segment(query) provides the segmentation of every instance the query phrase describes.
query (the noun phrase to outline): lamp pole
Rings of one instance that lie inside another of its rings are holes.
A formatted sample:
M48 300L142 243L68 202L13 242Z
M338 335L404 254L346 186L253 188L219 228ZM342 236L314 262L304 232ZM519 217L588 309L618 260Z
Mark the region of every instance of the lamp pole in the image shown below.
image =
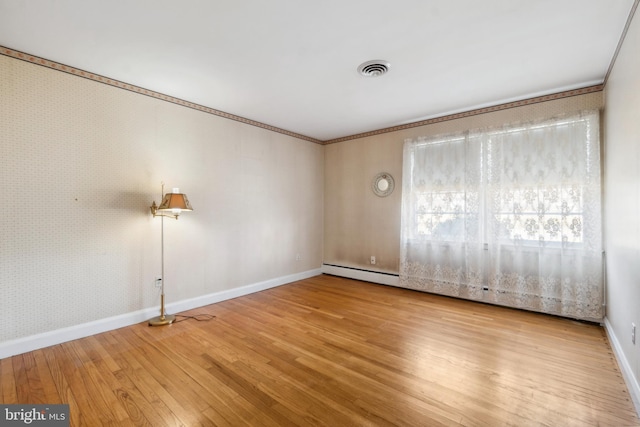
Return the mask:
M165 216L161 215L161 295L160 316L154 318L148 321L150 326L160 326L170 324L175 321L175 315L165 315L165 294L164 287L165 289L164 266L164 217ZM164 182L162 182L161 193L161 201L164 194Z

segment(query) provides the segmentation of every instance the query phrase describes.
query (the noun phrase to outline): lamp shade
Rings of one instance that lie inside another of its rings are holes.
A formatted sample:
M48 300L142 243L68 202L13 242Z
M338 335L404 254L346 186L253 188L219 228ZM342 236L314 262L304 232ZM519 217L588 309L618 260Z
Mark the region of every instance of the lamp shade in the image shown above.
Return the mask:
M162 211L171 210L188 211L192 211L192 208L188 199L186 195L182 193L174 192L176 193L167 193L164 197L158 209L158 210Z

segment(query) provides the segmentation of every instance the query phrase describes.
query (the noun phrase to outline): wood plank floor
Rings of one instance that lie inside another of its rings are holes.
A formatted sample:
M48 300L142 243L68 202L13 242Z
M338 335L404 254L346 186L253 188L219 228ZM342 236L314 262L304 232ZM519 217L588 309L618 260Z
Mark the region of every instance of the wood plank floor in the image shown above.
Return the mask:
M538 426L640 426L604 330L598 326L559 318L323 275L195 310L186 314L208 313L217 316L209 321L186 320L166 327L151 328L144 323L0 360L0 403L69 403L72 426L126 425L167 426L185 425L256 426L318 425L331 426Z

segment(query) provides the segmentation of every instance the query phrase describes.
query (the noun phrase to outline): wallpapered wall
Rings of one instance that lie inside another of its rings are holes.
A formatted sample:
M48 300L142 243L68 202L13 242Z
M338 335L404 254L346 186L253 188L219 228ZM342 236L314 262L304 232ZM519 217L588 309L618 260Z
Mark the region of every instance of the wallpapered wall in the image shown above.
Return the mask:
M635 377L635 389L640 392L640 286L640 104L640 13L636 11L607 83L605 91L606 110L604 123L606 144L604 196L605 216L604 232L607 266L607 276L606 297L608 306L607 317ZM631 323L635 323L637 337L634 345L631 339ZM640 402L636 401L636 407L640 412Z
M397 274L399 269L400 231L400 220L403 144L406 139L501 125L508 123L533 120L588 109L601 109L603 105L602 91L524 106L399 131L332 144L325 146L325 196L324 263L387 273ZM380 198L371 191L371 184L376 174L383 171L392 174L397 185L393 193L385 198ZM370 256L376 256L376 265L370 265Z
M161 181L166 183L166 192L177 186L188 195L195 211L183 214L178 221L165 219L165 241L167 302L186 299L319 268L322 261L323 146L311 143L0 55L0 182L4 207L0 224L0 342L76 325L159 305L159 292L152 283L160 273L160 218L153 219L148 211L152 201L160 202Z

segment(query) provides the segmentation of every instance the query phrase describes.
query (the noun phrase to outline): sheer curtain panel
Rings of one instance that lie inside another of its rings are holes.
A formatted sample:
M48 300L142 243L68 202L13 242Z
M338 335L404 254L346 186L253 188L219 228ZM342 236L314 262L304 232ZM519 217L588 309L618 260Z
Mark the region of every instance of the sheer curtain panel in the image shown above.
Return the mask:
M400 274L400 286L598 322L603 319L603 303L599 115L596 111L533 123L406 141L404 151L403 193Z
M405 143L404 150L400 279L401 286L452 296L475 299L482 299L484 283L481 190L481 145L471 143L467 134L456 134L440 138L420 139Z

